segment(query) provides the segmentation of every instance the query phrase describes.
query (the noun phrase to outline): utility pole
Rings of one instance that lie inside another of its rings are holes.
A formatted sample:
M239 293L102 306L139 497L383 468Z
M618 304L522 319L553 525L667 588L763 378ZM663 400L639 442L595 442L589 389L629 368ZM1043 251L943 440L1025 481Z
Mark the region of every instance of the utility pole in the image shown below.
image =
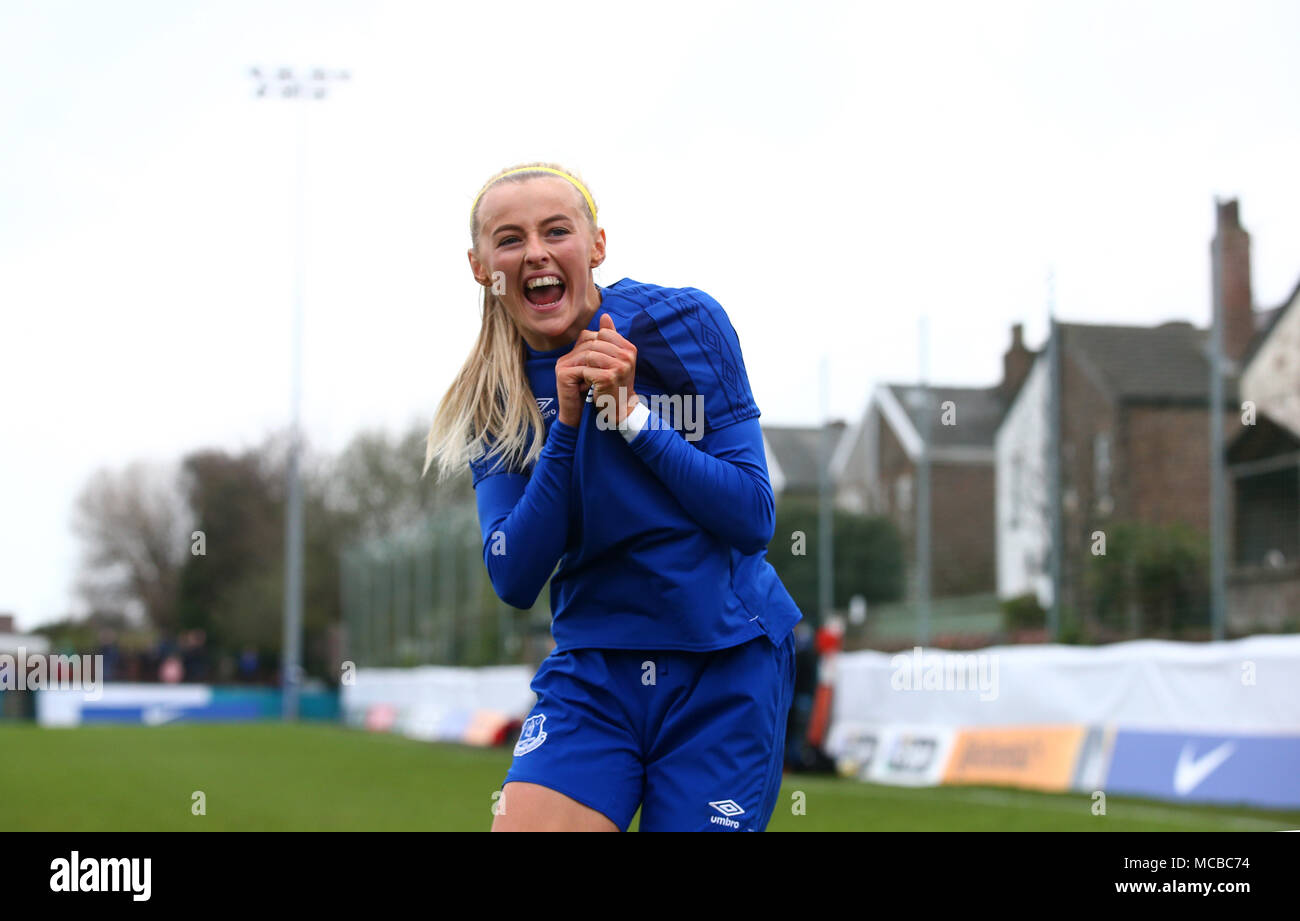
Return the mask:
M1224 403L1223 352L1222 241L1217 227L1212 243L1212 317L1211 332L1209 421L1210 425L1211 529L1211 612L1212 640L1224 640L1226 601L1226 526L1224 437L1223 408Z
M918 402L921 410L921 451L918 459L916 509L917 520L915 553L917 562L918 642L924 647L930 642L931 620L931 448L933 419L937 408L933 405L928 372L928 317L923 315L919 323L919 351L920 385Z
M1062 502L1063 482L1061 463L1063 430L1062 417L1063 364L1061 350L1061 329L1056 319L1055 278L1054 270L1048 272L1048 358L1049 392L1046 445L1048 477L1048 493L1052 595L1051 605L1047 613L1048 641L1058 642L1062 611L1064 534Z
M833 510L831 498L830 466L832 432L829 416L829 359L823 355L820 364L820 406L822 421L819 441L818 460L818 573L819 627L827 625L832 615L834 602L833 567Z
M294 248L294 296L291 337L291 418L287 480L287 501L285 549L284 626L281 663L283 716L285 720L297 720L302 671L301 664L303 589L303 516L300 474L302 349L305 191L307 151L307 102L326 100L331 83L350 79L348 72L317 69L299 72L287 67L264 71L255 67L249 72L255 84L254 99L278 99L299 103L294 196L295 243Z

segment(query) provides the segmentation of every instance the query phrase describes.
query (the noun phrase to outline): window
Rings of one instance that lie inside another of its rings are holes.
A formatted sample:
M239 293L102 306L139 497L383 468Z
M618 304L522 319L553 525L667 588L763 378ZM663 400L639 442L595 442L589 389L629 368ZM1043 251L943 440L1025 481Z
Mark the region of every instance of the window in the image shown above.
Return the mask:
M1106 432L1099 432L1094 435L1093 443L1094 453L1094 494L1097 512L1102 515L1108 515L1113 509L1114 505L1111 493L1111 476L1112 464L1110 435Z
M1022 456L1018 451L1011 457L1010 508L1009 527L1014 528L1019 528L1021 510L1023 498L1023 481L1024 473Z
M911 510L912 502L912 478L910 474L902 474L895 482L895 508L901 512L907 512Z

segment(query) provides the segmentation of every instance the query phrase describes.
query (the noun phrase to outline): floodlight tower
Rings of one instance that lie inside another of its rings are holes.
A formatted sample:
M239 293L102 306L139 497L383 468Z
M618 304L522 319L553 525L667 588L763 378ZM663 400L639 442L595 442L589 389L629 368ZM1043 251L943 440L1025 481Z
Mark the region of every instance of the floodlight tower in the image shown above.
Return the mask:
M303 517L300 475L304 233L305 196L304 191L307 155L307 102L327 100L331 85L351 79L348 71L330 71L320 68L303 71L286 68L265 70L255 67L249 71L255 85L254 98L305 103L299 106L295 175L294 216L295 226L294 267L294 295L291 338L291 419L287 479L287 505L285 541L284 626L281 663L283 715L284 720L294 720L298 717L299 694L302 677L301 663L303 590Z

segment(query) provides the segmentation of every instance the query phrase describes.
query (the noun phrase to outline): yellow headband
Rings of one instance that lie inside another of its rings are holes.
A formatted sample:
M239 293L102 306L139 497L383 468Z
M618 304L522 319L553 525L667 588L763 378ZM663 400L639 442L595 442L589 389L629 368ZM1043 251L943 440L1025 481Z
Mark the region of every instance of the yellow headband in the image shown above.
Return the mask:
M547 167L539 166L531 166L510 170L491 180L477 195L471 208L471 219L479 201L484 193L496 182L501 179L514 174L526 172L545 172L561 177L572 183L582 194L587 204L594 221L597 213L593 200L582 183L574 177L562 171Z

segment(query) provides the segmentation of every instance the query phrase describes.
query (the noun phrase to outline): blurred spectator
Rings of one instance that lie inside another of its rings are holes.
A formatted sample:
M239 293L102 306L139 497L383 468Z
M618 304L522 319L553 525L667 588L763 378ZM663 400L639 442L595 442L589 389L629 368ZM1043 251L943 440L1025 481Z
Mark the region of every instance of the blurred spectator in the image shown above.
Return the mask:
M241 681L252 683L258 680L259 662L257 650L247 646L241 653L239 659L239 675Z
M104 628L99 633L99 644L97 654L102 656L102 670L99 676L99 680L110 681L120 680L122 656L118 646L116 632L110 628Z
M163 660L159 670L159 680L165 683L178 683L184 678L184 668L180 657L176 655L170 655Z
M206 644L206 633L201 629L192 629L180 635L179 645L184 674L188 681L201 683L208 680L208 672Z

